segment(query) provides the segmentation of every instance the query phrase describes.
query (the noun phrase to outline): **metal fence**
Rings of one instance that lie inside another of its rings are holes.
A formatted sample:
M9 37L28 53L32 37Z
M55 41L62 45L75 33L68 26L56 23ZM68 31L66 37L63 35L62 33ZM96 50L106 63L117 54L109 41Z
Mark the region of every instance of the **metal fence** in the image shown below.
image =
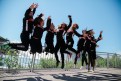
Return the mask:
M35 69L33 70L42 69L54 69L58 68L56 67L56 62L54 54L50 54L49 52L46 56L46 53L40 53L42 54L36 53L36 54L34 57L33 55L28 52L30 51L24 52L25 51L21 51L18 54L14 55L1 55L0 58L0 67L4 69L17 69L21 70L28 69ZM101 67L110 68L121 68L121 55L119 54L113 53L101 52L97 52L96 67L100 67L101 69ZM74 67L74 62L75 54L73 54L71 58L66 54L64 55L65 57L65 69L73 69ZM76 68L80 68L81 66L81 58L82 57L78 58L78 62L77 63ZM61 64L61 62L59 66L58 69L59 67L60 69ZM60 55L58 52L59 56L60 61L61 59L60 60Z

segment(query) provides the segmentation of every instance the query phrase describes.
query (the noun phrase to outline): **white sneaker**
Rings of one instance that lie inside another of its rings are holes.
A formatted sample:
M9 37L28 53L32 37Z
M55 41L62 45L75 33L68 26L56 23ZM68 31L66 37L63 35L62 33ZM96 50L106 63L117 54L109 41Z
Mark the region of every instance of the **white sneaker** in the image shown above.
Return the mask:
M81 66L80 69L83 69L83 66Z
M90 71L92 72L93 71L93 67L90 67Z

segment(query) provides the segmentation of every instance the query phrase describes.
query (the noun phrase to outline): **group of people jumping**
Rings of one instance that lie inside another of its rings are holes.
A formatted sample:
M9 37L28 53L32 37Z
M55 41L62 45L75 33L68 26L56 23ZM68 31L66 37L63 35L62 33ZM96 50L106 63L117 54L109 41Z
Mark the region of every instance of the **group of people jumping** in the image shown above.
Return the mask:
M77 60L80 56L80 52L82 55L82 67L84 63L84 60L87 66L88 64L88 71L90 71L90 66L93 67L93 71L94 71L96 56L96 47L98 46L97 43L98 41L102 40L102 31L101 31L99 36L97 39L94 37L94 33L93 29L87 30L88 29L82 30L82 34L81 34L76 31L79 27L77 23L72 24L72 19L71 15L68 15L69 20L69 24L63 23L60 25L59 25L57 29L55 27L50 16L47 18L46 27L43 27L45 22L42 18L45 15L41 13L42 14L38 15L34 20L33 17L34 16L37 6L38 8L38 4L34 4L34 2L26 11L24 15L23 22L23 29L20 36L21 40L22 43L9 43L10 47L18 50L27 51L29 48L30 45L30 53L32 54L36 54L36 52L40 53L44 52L54 54L56 59L56 66L58 66L60 62L58 56L58 51L60 50L61 57L62 63L61 69L62 68L63 70L64 66L64 54L68 54L70 57L71 59L72 54L75 54L74 65L78 64L77 63ZM42 49L42 45L41 41L43 34L44 31L47 31L45 39L46 46L44 50ZM79 39L77 45L77 50L73 48L74 42L73 36L76 35ZM54 36L56 36L56 44L54 47ZM88 61L86 57L86 56L86 52L88 55ZM66 36L66 39L63 38Z

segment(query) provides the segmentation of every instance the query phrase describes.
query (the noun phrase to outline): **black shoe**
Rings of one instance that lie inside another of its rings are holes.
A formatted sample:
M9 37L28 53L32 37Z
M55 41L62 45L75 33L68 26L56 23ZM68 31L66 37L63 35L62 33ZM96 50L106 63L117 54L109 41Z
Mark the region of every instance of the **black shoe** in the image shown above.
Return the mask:
M7 45L11 48L15 47L15 44L13 43L8 43Z
M57 61L56 63L56 67L58 67L60 62L61 61Z
M64 67L64 64L62 63L61 69L65 68Z
M46 56L48 54L46 51Z
M11 47L13 45L11 43L7 43L9 44L7 45Z
M31 54L32 54L31 50L30 53Z

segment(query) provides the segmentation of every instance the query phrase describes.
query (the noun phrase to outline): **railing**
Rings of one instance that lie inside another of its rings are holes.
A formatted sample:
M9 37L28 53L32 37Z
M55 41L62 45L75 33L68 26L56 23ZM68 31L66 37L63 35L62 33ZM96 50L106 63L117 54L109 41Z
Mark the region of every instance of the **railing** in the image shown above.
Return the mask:
M56 62L54 54L50 54L50 52L47 56L46 53L44 53L38 54L37 52L35 56L33 56L33 55L28 52L30 51L24 52L25 51L20 51L19 54L15 55L4 55L0 56L1 61L0 66L1 67L4 69L18 69L20 70L29 69L33 70L32 69L36 70L39 69L50 69L48 68L52 69L56 68ZM121 68L121 55L119 54L113 53L101 52L97 52L96 67L100 67L101 69L101 67L110 68ZM74 68L74 62L75 54L72 55L72 58L70 58L67 54L63 55L65 56L65 69L70 69ZM78 58L78 62L77 63L76 68L80 68L81 66L81 58ZM60 68L61 64L61 62L59 66L58 68ZM58 52L59 56L60 57L60 55ZM58 59L62 60L60 58Z
M99 56L105 58L103 59L100 58L100 60L98 57L97 62L97 67L101 67L112 68L121 68L121 54L112 53L102 52L97 52L97 56L98 54ZM102 67L101 65L100 61L101 63L102 61ZM104 64L103 65L103 63L104 63Z

